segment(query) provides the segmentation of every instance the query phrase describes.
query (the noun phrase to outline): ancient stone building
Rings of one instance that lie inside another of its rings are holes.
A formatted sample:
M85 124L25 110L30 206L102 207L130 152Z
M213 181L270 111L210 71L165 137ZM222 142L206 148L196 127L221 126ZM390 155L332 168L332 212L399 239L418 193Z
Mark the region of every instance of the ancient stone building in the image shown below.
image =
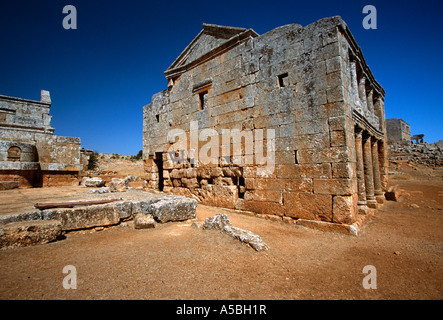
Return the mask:
M0 95L0 182L5 182L13 187L76 185L79 181L79 174L82 169L80 149L80 138L56 136L51 125L51 117L49 113L51 105L49 91L41 90L41 101L36 101Z
M403 120L403 119L396 118L392 118L390 119L386 119L386 121L387 139L388 143L405 143L409 144L411 140L411 134L410 125Z
M250 29L204 24L202 30L165 72L169 88L154 95L150 104L144 107L144 135L143 146L146 176L145 188L197 198L204 204L240 209L282 220L307 219L346 224L355 223L359 213L363 214L383 201L388 176L384 100L385 91L375 79L347 25L339 16L320 20L305 27L295 24L282 26L261 35Z

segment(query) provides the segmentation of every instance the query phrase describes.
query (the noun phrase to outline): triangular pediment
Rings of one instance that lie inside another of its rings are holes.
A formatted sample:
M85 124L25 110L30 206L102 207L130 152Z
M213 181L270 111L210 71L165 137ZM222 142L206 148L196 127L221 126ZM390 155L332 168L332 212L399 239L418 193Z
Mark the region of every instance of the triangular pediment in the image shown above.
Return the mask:
M250 32L252 36L259 36L253 30L249 29L214 25L210 24L203 24L203 28L200 32L183 51L165 72L166 73L170 70L176 69L189 64L197 60L203 56L224 44L234 37L248 31Z

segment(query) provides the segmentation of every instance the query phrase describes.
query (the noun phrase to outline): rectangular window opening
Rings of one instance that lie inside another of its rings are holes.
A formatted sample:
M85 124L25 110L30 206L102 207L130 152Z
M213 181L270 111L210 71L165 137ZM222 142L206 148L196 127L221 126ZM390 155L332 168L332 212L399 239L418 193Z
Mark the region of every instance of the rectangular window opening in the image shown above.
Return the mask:
M240 199L244 199L244 196L246 191L245 182L245 178L240 176L238 179L238 196Z
M199 95L200 106L200 110L204 110L207 106L207 99L208 91L202 91L204 92L200 92Z
M163 168L163 153L161 152L155 152L154 161L155 164L157 168L158 174L158 189L159 191L163 191L164 187Z
M289 85L289 82L288 73L285 73L278 76L278 83L280 88L281 88L285 87Z
M159 115L158 113L156 116L156 120L158 124L160 122L159 119L160 121Z

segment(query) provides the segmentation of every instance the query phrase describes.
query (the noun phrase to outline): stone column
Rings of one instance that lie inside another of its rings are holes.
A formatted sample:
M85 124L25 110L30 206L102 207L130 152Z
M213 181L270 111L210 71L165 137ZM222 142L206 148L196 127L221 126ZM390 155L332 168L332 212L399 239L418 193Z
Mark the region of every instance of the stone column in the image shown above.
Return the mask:
M382 190L381 180L380 169L378 154L378 142L379 141L374 138L373 137L371 142L372 156L373 173L374 179L374 193L377 203L383 203L384 201L384 194Z
M379 96L375 95L374 97L373 95L373 103L374 113L379 119L379 124L378 129L382 131L383 131L384 125L385 125L384 121L385 121L384 117L384 113L382 111L381 99Z
M380 166L381 186L382 191L386 191L388 187L389 172L389 161L388 161L386 137L383 138L383 139L378 142L378 154Z
M364 76L362 76L359 83L358 90L361 103L363 111L366 111L368 108L367 104L366 89L366 77Z
M374 188L374 180L372 160L371 138L372 137L368 136L363 139L363 155L364 173L364 177L366 192L367 206L371 208L377 208L377 203L375 199Z
M358 197L358 205L361 209L361 207L366 208L366 200L365 179L364 172L363 157L362 134L362 128L356 128L355 135L356 162L357 174Z
M373 90L371 89L368 94L367 98L367 102L368 110L372 113L374 114L373 96Z
M350 64L351 80L352 92L351 92L354 103L354 105L358 110L362 111L362 107L359 96L358 82L357 78L356 63L355 61L351 61Z

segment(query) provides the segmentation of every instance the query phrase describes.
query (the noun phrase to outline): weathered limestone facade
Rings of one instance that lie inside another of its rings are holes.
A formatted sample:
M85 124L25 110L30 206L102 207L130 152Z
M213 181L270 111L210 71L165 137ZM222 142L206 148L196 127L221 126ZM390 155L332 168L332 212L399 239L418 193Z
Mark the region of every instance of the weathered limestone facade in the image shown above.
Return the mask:
M36 101L0 95L0 182L14 183L20 187L45 186L76 185L79 181L79 174L82 169L80 150L80 138L57 136L53 134L54 130L51 126L51 117L49 113L51 102L49 91L41 90L41 101Z
M411 140L411 132L410 125L402 119L396 118L392 118L390 119L386 119L386 123L387 137L388 143L403 143L410 144Z
M324 18L305 27L296 24L286 25L259 35L251 29L236 28L204 24L203 29L165 72L169 88L154 95L151 104L144 107L144 141L143 151L146 175L146 188L198 198L204 204L244 210L286 221L297 219L317 220L342 224L352 224L370 208L375 208L382 200L387 184L388 166L384 104L385 91L375 79L345 22L340 17ZM202 161L202 155L211 154L211 161ZM224 132L232 133L225 138Z

